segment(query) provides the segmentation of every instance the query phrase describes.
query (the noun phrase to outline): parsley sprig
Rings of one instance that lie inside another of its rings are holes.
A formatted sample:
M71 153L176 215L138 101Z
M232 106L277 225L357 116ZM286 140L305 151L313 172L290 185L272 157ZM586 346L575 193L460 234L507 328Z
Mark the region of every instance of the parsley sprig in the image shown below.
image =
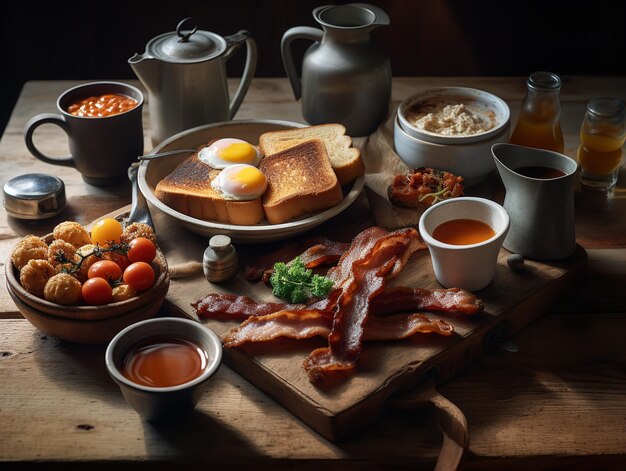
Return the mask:
M274 265L274 271L270 278L270 282L272 286L274 295L291 303L300 303L304 302L311 297L323 297L327 296L333 286L333 281L329 278L312 273L312 269L307 269L297 256L291 263L287 264L279 262Z

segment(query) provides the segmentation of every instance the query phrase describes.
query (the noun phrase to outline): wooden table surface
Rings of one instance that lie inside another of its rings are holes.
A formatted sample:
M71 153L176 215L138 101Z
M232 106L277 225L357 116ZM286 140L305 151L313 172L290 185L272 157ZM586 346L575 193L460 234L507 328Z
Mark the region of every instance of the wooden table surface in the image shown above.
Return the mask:
M173 462L199 467L272 469L276 468L329 469L433 468L442 440L430 409L408 413L387 412L376 426L338 444L326 441L224 365L192 416L176 426L156 427L140 419L125 401L104 367L104 347L71 345L45 335L23 319L6 292L3 268L0 279L0 461L4 464L66 468L89 466L167 466ZM626 469L626 347L626 176L624 166L617 186L611 194L576 191L577 241L588 251L589 265L584 285L561 305L513 337L520 351L490 350L480 359L439 387L440 392L460 407L467 417L471 437L466 469ZM57 96L78 81L27 82L0 142L0 182L24 173L41 172L57 175L65 181L69 207L58 217L44 223L24 223L0 214L0 260L5 262L18 238L30 233L45 234L61 220L72 219L85 224L130 202L130 185L102 189L85 184L76 170L42 163L29 154L23 140L24 124L35 114L54 111ZM626 98L626 77L563 77L562 122L567 154L575 159L579 129L587 100L598 95ZM525 89L525 77L493 78L394 78L392 98L395 104L421 88L444 85L470 86L494 92L509 103L514 124ZM258 118L302 121L299 104L294 102L286 79L255 79L236 118ZM58 155L67 153L66 137L60 129L46 124L37 131L35 139L42 150ZM147 153L151 147L147 106L143 111Z

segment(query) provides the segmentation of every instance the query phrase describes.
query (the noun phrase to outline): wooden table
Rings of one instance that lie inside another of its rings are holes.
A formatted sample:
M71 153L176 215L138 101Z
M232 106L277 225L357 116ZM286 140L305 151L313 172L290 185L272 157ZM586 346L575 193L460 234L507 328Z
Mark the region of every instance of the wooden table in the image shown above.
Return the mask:
M128 465L167 466L173 462L201 468L276 468L329 469L432 468L442 441L430 410L404 413L389 411L376 426L338 444L326 441L226 366L221 369L213 386L198 405L198 412L178 426L156 427L142 421L127 404L105 371L102 347L70 345L44 335L23 319L6 293L3 269L0 278L0 460L9 464L75 469L87 462L98 467ZM569 299L512 338L520 352L493 350L438 388L465 413L471 430L467 469L626 469L626 378L624 374L626 317L626 174L623 170L617 187L611 195L576 192L578 242L588 251L589 267L585 284ZM73 219L85 224L130 202L130 185L101 189L85 184L76 170L41 163L28 153L22 136L26 120L40 112L55 112L55 97L78 81L27 82L0 142L0 179L2 183L21 173L44 172L59 176L65 183L70 207L58 218L38 224L20 222L0 213L0 260L5 261L18 237L31 233L45 234L62 219ZM561 95L566 153L574 158L579 141L578 132L588 98L610 95L626 99L626 77L565 77ZM255 79L236 118L270 118L302 121L299 104L294 102L286 79ZM486 89L509 102L514 123L525 88L525 78L394 78L393 104L424 86L457 85ZM66 137L57 127L43 126L35 136L40 148L59 155L67 153ZM149 118L146 107L144 123L148 137ZM146 152L152 147L146 136Z

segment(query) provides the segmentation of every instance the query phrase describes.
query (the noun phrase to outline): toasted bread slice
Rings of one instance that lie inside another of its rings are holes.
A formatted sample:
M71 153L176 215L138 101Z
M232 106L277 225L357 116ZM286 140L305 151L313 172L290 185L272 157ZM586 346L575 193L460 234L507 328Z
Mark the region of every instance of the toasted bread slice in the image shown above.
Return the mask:
M158 199L173 209L189 216L199 219L237 225L253 225L262 221L265 217L260 197L249 201L242 201L225 198L211 186L211 182L221 172L201 161L196 153L184 160L176 169L157 184L155 194Z
M312 126L308 127L268 132L261 135L259 141L259 146L265 157L290 148L305 141L318 138L324 142L331 165L341 185L349 184L364 173L365 169L359 149L352 147L352 138L346 135L346 128L340 124L333 123Z
M261 160L260 168L266 176L268 183L268 187L262 198L263 207L268 221L273 224L283 223L303 215L328 209L342 201L343 195L337 178L331 166L325 146L321 140L315 139L306 141L288 149L267 156Z

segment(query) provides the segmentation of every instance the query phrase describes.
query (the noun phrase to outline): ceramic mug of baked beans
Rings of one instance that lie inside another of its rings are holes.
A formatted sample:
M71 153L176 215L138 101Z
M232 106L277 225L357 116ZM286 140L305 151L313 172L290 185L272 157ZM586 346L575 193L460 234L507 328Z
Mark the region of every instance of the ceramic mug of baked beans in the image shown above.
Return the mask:
M98 186L116 185L127 180L128 167L143 153L144 143L142 120L143 94L139 89L128 84L116 82L93 82L74 87L61 94L57 100L57 108L60 114L45 113L35 116L25 125L24 136L27 148L38 159L50 164L77 168L86 183ZM48 156L38 149L33 142L33 135L36 129L43 124L54 124L62 128L68 136L70 155L59 157Z

